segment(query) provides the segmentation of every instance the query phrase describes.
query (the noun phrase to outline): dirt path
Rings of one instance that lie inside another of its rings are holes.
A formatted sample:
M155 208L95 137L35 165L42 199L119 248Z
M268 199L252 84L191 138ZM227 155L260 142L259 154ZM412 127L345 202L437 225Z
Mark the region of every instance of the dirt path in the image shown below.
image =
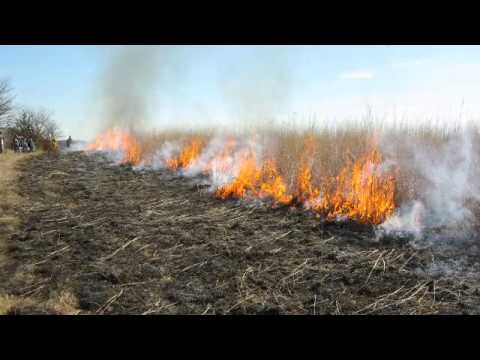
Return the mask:
M428 271L443 258L429 249L419 250L398 243L377 244L369 230L322 223L314 217L287 209L271 209L215 199L193 181L165 171L136 173L128 167L111 166L104 158L76 152L61 154L59 158L39 157L22 164L21 194L28 200L22 209L22 223L19 231L10 235L5 252L8 259L0 268L0 291L19 297L34 299L33 305L11 310L18 313L144 314L326 314L363 313L477 313L479 308L479 281L465 277L461 279Z

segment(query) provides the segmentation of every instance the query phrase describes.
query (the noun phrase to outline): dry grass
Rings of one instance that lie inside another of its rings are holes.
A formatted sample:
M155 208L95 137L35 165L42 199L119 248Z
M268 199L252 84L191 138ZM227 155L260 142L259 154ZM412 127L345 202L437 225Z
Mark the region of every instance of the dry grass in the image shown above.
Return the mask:
M253 139L262 149L261 156L274 160L278 167L279 173L285 181L290 193L294 193L297 186L299 165L307 156L307 161L311 166L312 185L316 187L324 186L326 178L335 178L350 162L358 159L374 146L380 149L383 154L403 167L396 175L396 204L402 204L416 196L412 184L421 181L413 171L411 165L415 156L415 149L421 147L430 149L432 153L441 149L461 128L455 121L449 127L439 126L432 121L414 125L402 121L386 124L367 118L359 121L342 122L341 125L335 124L300 129L287 124L280 127L271 127L267 126L218 132L213 129L201 130L176 130L139 135L143 156L147 157L167 142L187 145L192 138L202 139L204 144L208 144L209 140L216 137L232 137L242 139Z
M20 222L18 211L24 201L25 201L17 192L15 181L17 174L17 164L21 161L32 157L38 154L18 154L8 150L6 153L0 154L0 266L6 261L4 253L5 242L10 233L16 230ZM0 294L0 314L15 312L15 308L18 308L32 305L33 301L28 299Z
M46 307L50 313L62 315L77 315L80 313L78 300L75 295L71 292L67 290L63 290L46 303Z
M21 312L21 309L30 308L36 305L32 299L15 296L5 295L0 295L0 315L12 314L11 315Z
M51 299L44 303L37 301L33 297L24 296L0 295L0 315L10 315L33 314L45 314L68 315L77 315L80 313L78 300L70 291L62 290L61 292L51 297Z
M17 154L11 151L7 151L6 153L0 155L0 231L0 246L4 239L1 237L9 230L13 230L18 224L18 216L17 211L23 200L21 196L18 195L15 184L15 179L17 175L16 165L21 161L30 158L35 154Z

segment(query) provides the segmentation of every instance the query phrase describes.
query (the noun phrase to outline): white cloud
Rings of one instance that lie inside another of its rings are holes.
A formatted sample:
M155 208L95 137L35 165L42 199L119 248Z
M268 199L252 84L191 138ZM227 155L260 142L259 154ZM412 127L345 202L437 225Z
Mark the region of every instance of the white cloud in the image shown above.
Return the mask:
M343 79L362 80L371 79L375 76L374 75L372 72L366 71L352 71L354 72L350 72L342 73L340 77Z

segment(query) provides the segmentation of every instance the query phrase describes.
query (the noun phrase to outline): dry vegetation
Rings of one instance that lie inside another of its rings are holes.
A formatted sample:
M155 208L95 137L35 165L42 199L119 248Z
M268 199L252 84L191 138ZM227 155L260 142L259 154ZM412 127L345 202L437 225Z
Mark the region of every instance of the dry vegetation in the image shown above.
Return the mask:
M20 164L19 190L28 201L21 203L21 221L16 229L11 228L5 251L10 265L2 266L0 308L3 313L106 314L405 314L480 313L479 292L478 246L474 242L461 247L440 248L414 247L406 239L386 238L379 241L371 224L328 221L292 202L285 206L272 206L270 202L240 201L215 197L202 183L208 176L205 172L189 178L167 167L153 171L147 167L134 170L130 164L114 166L103 155L67 152L54 157L45 154ZM335 178L350 161L357 161L375 143L400 163L411 161L417 145L440 151L456 133L455 129L397 127L382 129L365 123L336 128L300 130L289 129L248 131L248 137L262 145L262 155L275 158L280 173L292 194L298 186L298 169L307 154L312 172L312 184L320 184L324 175ZM181 155L195 139L205 145L219 136L212 131L172 132L124 137L131 146L129 156L141 163L169 142L179 145L178 161L170 163L184 167L189 164ZM415 197L410 190L415 174L396 172L396 203ZM248 138L244 132L233 132L222 137Z
M5 249L5 244L9 234L13 232L19 227L20 221L20 216L18 212L22 202L25 201L18 193L16 181L18 177L17 163L32 156L31 154L17 154L12 151L8 151L0 156L0 263L2 264L6 261L4 253ZM22 304L28 303L30 300L0 294L0 314L8 313L13 307Z
M7 269L14 265L8 255L8 241L11 235L22 229L22 220L24 216L24 210L28 205L29 200L19 188L19 179L21 175L20 167L34 157L38 156L42 156L42 152L18 154L8 150L6 153L0 154L0 268ZM74 296L68 291L64 290L57 294L52 294L52 297L43 302L30 296L28 291L15 295L10 294L4 291L0 290L0 315L7 314L17 314L33 312L67 314L74 314L79 312L75 308L77 304ZM18 272L15 276L19 278L28 277L26 273Z
M30 200L25 206L21 229L12 235L8 242L8 255L16 267L2 269L1 286L8 289L10 296L3 298L12 313L151 314L402 314L479 313L478 292L480 288L477 276L451 275L430 271L458 257L457 248L449 252L432 249L416 249L399 240L377 242L371 228L352 223L344 224L326 223L301 211L285 207L273 209L267 206L215 199L198 184L197 179L188 179L168 170L136 172L129 166L114 166L99 154L90 156L80 152L69 152L54 158L39 156L22 165L19 187ZM467 254L467 262L478 274L477 252L463 249ZM22 301L15 308L8 302L26 298L35 299L33 304Z
M8 151L0 156L0 238L3 243L2 235L10 231L11 231L19 225L19 214L17 213L20 203L25 200L18 194L16 183L18 176L17 164L21 161L29 158L33 156L32 154L17 154L12 151Z
M412 126L405 122L399 122L387 125L368 119L361 121L301 130L292 126L254 128L230 131L217 132L213 130L193 131L171 131L145 134L128 131L127 140L123 140L125 157L123 161L138 165L154 165L158 167L158 153L163 151L165 143L172 144L177 149L164 160L163 166L175 169L187 168L193 164L206 152L211 152L210 146L213 140L223 139L223 149L218 147L218 140L213 158L218 162L232 156L239 149L229 145L233 141L254 143L252 152L259 169L247 171L253 177L264 178L249 188L250 194L259 197L260 188L268 188L275 202L284 203L291 201L315 203L319 193L339 199L348 187L359 178L354 172L361 172L360 168L367 169L369 161L380 167L387 158L387 166L382 168L385 174L371 180L384 182L375 190L386 195L377 201L387 203L385 209L398 207L418 197L427 183L415 168L414 160L419 151L433 154L442 150L450 140L461 133L462 127L457 124L441 127L431 123L419 124ZM345 211L332 211L330 207L341 208L350 206L345 199L337 203L331 199L324 204L316 205L319 212L331 212L335 215L350 215ZM385 210L383 215L356 218L360 220L367 218L377 224L392 214L391 210ZM392 191L387 176L394 177L395 193L390 195ZM99 136L98 144L108 144L108 137ZM362 193L367 189L351 189L352 193ZM478 136L478 131L471 131L476 142ZM245 156L234 161L241 162L247 160ZM279 185L284 190L270 188ZM357 194L356 201L365 194ZM205 174L212 170L204 167ZM378 156L372 152L379 149ZM265 181L265 177L276 178ZM119 147L116 143L111 150ZM267 166L271 167L267 171L263 170ZM229 168L226 173L234 171ZM99 148L93 145L94 150ZM241 168L242 164L235 165Z

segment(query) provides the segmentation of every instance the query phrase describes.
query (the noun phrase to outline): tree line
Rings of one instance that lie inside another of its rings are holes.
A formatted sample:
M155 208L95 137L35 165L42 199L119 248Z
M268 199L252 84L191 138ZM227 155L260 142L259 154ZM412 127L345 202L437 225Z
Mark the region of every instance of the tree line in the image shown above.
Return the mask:
M8 130L9 137L21 136L33 139L35 143L44 148L49 148L52 139L57 138L60 134L58 124L53 120L51 112L41 109L32 109L27 107L15 105L15 97L13 93L13 89L9 81L0 79L0 127Z

